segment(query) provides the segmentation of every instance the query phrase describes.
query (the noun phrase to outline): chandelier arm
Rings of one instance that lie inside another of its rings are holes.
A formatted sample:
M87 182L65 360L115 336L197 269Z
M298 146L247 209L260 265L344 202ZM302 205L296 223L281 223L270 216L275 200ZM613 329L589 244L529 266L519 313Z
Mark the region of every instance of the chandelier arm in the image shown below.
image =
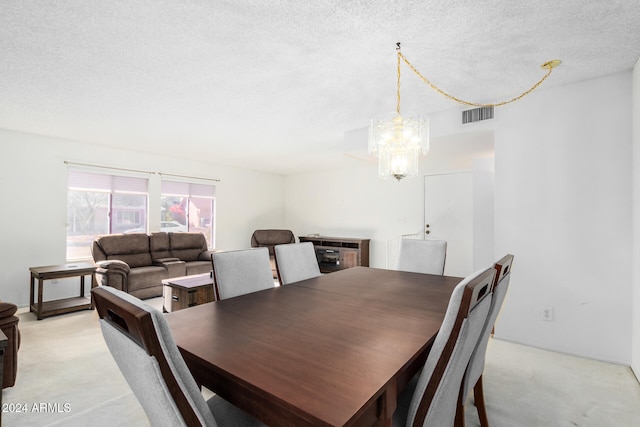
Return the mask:
M445 97L452 100L465 105L477 107L496 107L506 105L519 100L530 93L541 85L550 75L553 69L553 66L549 66L546 74L536 83L530 88L521 94L509 100L496 103L482 104L484 103L476 103L460 99L444 91L438 87L421 74L407 59L398 49L398 62L401 58L409 67L423 82L431 87L431 88ZM399 108L399 86L398 88L398 110ZM399 74L400 72L398 68L398 86L399 84Z

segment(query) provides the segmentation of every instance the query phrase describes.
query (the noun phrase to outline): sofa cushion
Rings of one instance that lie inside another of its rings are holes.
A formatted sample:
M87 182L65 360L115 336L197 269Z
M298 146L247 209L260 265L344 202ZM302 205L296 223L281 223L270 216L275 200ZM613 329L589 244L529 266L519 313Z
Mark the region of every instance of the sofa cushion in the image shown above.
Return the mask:
M207 251L207 245L205 237L202 233L180 233L168 232L171 249L171 256L175 257L187 262L201 260L200 256L202 252Z
M101 236L97 239L97 243L105 254L108 260L120 260L125 262L132 268L152 265L149 243L149 235L142 233L133 233L131 234L117 234Z
M161 283L162 280L167 278L167 270L161 266L148 266L134 269L131 270L128 276L128 287L129 293L145 288L154 287L158 287Z
M151 256L154 261L159 259L170 258L172 257L170 248L171 249L170 245L169 236L167 232L152 232L149 236Z

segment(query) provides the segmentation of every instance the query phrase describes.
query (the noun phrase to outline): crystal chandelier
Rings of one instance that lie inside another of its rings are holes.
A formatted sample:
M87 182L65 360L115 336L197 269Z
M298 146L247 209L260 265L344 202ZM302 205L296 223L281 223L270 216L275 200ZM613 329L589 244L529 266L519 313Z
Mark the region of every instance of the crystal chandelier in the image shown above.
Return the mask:
M397 105L396 112L383 114L371 120L369 130L369 154L378 156L379 162L379 176L383 178L393 177L399 180L407 176L414 176L418 174L418 163L420 154L427 155L429 148L428 118L412 114L400 115L400 62L401 58L400 43L397 43Z
M428 118L412 114L402 115L398 112L385 114L372 119L370 126L369 139L369 153L378 156L379 162L379 175L383 178L393 177L399 180L407 176L414 176L418 174L418 163L420 154L427 154L429 149Z
M442 95L451 100L465 105L479 107L494 107L506 105L519 100L533 91L551 74L552 70L560 64L560 60L549 60L540 66L548 71L541 79L530 88L519 95L506 101L490 104L484 104L466 101L456 97L444 91L435 85L420 73L406 58L400 51L400 43L396 43L397 59L397 103L396 112L383 114L372 119L369 128L369 155L377 155L379 164L379 176L383 178L393 177L399 180L407 176L414 176L418 174L418 164L420 154L426 155L429 150L429 121L427 117L413 114L400 115L400 82L401 72L400 65L402 59L409 67L423 82Z

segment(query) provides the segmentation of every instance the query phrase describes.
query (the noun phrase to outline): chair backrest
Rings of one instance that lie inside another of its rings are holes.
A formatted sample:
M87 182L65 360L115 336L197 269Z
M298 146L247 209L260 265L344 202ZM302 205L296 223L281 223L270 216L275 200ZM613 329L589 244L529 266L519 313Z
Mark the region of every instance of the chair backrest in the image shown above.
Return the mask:
M265 247L260 248L232 251L218 252L212 255L213 275L216 293L216 299L221 300L274 287L274 281L269 258L269 250Z
M446 256L447 242L442 240L401 239L397 265L397 270L429 274L443 275Z
M214 417L186 365L175 343L162 313L129 294L108 286L101 286L91 290L100 320L101 329L106 343L122 373L153 426L217 426Z
M475 349L471 357L464 379L461 398L463 403L484 371L485 360L485 356L489 338L509 287L511 268L514 256L510 254L507 254L493 265L496 272L492 290L493 294L489 313Z
M315 252L315 250L312 242L305 242L301 243L279 245L275 246L275 253L276 267L280 283L284 285L320 276L321 275Z
M496 271L491 268L471 274L457 285L451 296L443 322L418 380L407 414L407 426L449 426L454 424L458 397L464 373L489 311L491 300L491 288Z

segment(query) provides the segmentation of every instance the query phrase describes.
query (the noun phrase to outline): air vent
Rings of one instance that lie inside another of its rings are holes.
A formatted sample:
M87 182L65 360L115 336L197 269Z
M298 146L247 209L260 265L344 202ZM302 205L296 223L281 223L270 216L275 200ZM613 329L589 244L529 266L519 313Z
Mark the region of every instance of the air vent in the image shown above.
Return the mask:
M494 118L494 107L481 107L473 109L462 111L462 122L463 124L485 120Z

